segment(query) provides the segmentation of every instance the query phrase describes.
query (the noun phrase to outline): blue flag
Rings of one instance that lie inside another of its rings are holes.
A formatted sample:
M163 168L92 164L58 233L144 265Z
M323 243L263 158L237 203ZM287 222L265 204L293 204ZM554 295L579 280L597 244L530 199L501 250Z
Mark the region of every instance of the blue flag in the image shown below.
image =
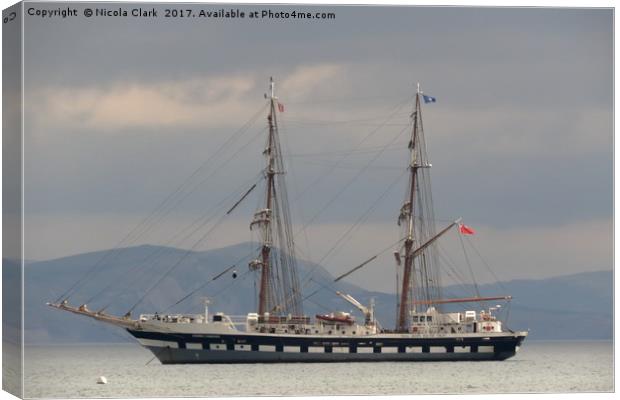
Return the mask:
M435 103L437 98L429 96L423 94L423 97L425 104L431 103Z

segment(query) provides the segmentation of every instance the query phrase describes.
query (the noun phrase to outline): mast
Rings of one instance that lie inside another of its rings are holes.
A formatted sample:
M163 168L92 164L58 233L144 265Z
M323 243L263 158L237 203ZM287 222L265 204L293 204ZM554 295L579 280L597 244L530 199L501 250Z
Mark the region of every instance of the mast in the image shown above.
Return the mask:
M414 110L411 116L413 125L408 147L410 151L409 170L409 180L404 203L401 209L398 221L399 225L404 224L404 252L403 273L398 306L396 328L400 331L407 331L409 326L409 310L415 310L415 304L422 304L417 300L425 300L429 301L439 296L439 274L434 266L436 256L433 242L455 223L438 234L435 233L434 219L430 186L430 176L427 169L431 166L427 159L421 112L421 99L422 93L418 82L416 94ZM418 282L420 287L415 287Z
M265 178L265 199L264 208L257 211L250 226L251 230L256 226L260 227L261 245L259 258L250 262L250 268L255 270L260 269L260 279L258 301L258 312L260 316L274 312L279 314L286 313L296 315L302 315L301 303L293 239L287 195L284 178L284 165L279 142L276 110L283 111L275 95L274 80L270 78L269 94L264 96L269 99L268 134L266 146L263 153L266 157Z
M272 149L274 138L274 124L275 106L274 85L273 78L270 78L270 111L268 117L269 132L268 137L268 145L264 152L267 158L266 177L266 203L264 211L265 225L265 233L263 236L261 252L262 264L260 284L258 313L261 315L268 311L267 306L270 286L269 281L270 275L269 271L270 267L270 256L272 241L271 223L272 197L274 186L274 170Z
M418 82L415 103L415 109L412 115L413 121L413 127L409 144L410 154L410 162L409 166L410 174L407 195L408 199L402 207L400 219L406 219L407 223L407 234L404 245L405 249L405 257L403 267L403 271L402 286L400 296L397 324L397 330L402 331L407 331L407 312L409 308L409 296L412 277L413 259L412 250L414 239L414 208L416 177L418 168L416 161L416 146L418 125L417 121L420 108L420 91Z

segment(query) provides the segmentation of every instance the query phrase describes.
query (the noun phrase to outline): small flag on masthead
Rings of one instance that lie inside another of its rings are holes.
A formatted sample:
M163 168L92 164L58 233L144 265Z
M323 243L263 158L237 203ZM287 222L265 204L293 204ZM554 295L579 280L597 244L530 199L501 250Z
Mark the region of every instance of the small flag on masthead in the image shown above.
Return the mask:
M426 104L430 103L434 103L436 102L436 98L431 96L428 96L423 94L423 99L425 103Z

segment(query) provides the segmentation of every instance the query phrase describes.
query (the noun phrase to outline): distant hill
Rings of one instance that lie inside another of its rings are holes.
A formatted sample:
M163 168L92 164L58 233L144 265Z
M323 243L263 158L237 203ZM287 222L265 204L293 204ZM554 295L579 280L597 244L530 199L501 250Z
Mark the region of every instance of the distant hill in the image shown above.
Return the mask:
M254 256L257 244L243 243L238 245L202 252L189 252L180 249L146 245L142 246L88 253L47 261L27 263L25 271L25 342L32 343L112 342L130 339L127 333L117 328L47 307L46 302L55 300L96 264L95 270L86 283L71 299L71 304L81 304L97 293L103 293L87 303L90 309L97 310L109 304L108 312L122 315L172 266L185 256L183 262L158 285L134 311L132 315L164 310L229 266L235 264L236 280L232 270L177 306L170 308L168 312L203 312L202 295L212 298L211 310L240 316L256 308L256 289L253 274L248 272L247 262ZM611 339L613 330L613 275L611 271L599 271L538 280L516 280L494 285L482 285L478 288L483 295L510 294L515 298L503 313L509 313L508 326L514 329L529 329L531 339ZM353 308L333 293L330 288L348 293L364 304L368 304L371 297L376 299L376 313L383 326L390 327L394 325L395 295L386 293L372 292L342 281L332 286L333 276L320 265L299 261L301 281L312 271L312 279L303 288L305 296L320 290L304 302L304 310L308 316L337 309L349 311ZM472 295L473 287L445 287L447 293Z

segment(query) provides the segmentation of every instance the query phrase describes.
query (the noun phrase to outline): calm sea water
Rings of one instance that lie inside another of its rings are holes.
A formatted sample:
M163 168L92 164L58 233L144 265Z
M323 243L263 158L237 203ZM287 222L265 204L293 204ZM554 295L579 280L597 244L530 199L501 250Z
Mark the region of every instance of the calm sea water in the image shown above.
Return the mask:
M339 395L441 394L557 392L613 392L613 342L544 342L528 341L514 358L501 362L349 363L317 364L193 365L162 365L156 360L149 362L153 355L137 345L31 346L25 349L25 397L170 397L174 396ZM100 375L107 376L108 385L95 384Z

